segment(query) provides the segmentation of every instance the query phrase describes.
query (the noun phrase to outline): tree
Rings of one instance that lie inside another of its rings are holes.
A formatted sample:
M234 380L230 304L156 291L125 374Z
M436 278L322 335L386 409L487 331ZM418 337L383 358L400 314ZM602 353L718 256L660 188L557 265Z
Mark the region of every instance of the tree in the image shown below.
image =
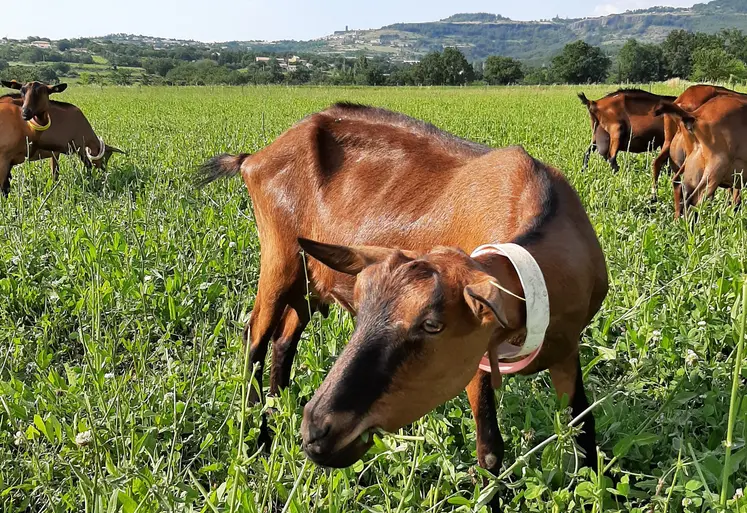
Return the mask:
M463 85L474 80L474 70L465 57L457 48L451 47L446 47L441 55L444 71L444 83L447 85Z
M31 63L35 63L44 60L44 53L38 48L30 48L25 50L20 53L19 58L22 62Z
M397 86L414 85L417 83L417 79L415 75L415 66L405 64L392 70L388 78L387 84Z
M524 77L524 73L521 62L510 57L496 56L489 56L486 60L484 66L484 78L490 85L504 85L518 82Z
M441 53L435 52L431 52L424 57L416 66L414 74L418 83L426 85L442 85L445 81L445 76L446 72Z
M667 37L661 45L664 64L667 76L671 77L688 78L692 71L692 53L695 40L692 33L682 30L674 30L669 33Z
M50 66L46 66L41 68L40 68L36 74L41 82L49 84L57 83L59 80L56 71Z
M385 83L385 78L383 73L381 70L381 62L375 60L371 61L364 55L360 55L357 59L352 70L352 81L358 85L381 85Z
M717 35L722 39L725 50L730 54L742 61L747 63L747 36L741 30L733 28L734 29L724 29Z
M303 64L298 64L295 69L289 72L287 79L288 83L294 85L300 85L307 84L311 79L311 73L309 69Z
M176 63L172 58L148 58L142 60L143 67L148 74L157 74L165 77L168 72L175 67Z
M274 84L278 84L283 82L284 76L281 69L279 64L276 58L271 58L267 67L266 66L267 78L267 83Z
M69 64L65 62L58 62L50 66L60 75L65 75L70 72L70 68L71 69Z
M590 45L580 40L566 45L561 52L552 59L552 68L554 76L561 82L577 84L584 83L594 83L603 82L606 78L611 62L601 49Z
M361 54L356 61L353 67L353 75L355 83L359 85L368 85L368 75L370 67L369 62L365 55Z
M729 54L722 48L698 48L693 54L693 65L692 80L697 81L722 81L747 78L747 69L744 63L735 57Z
M57 47L59 51L63 52L71 48L72 46L69 40L65 39L64 39L57 41Z
M39 73L39 68L32 66L27 66L10 66L5 70L0 72L0 78L8 80L16 80L23 83L41 79L40 78Z
M652 44L640 44L634 39L629 39L621 49L618 58L618 82L646 82L662 80L664 77L664 72L663 57L661 48Z
M549 84L553 82L552 75L551 77L552 70L546 67L538 67L534 68L528 68L523 79L523 83L527 85L538 85Z
M132 85L132 72L128 70L120 69L115 69L111 74L111 78L114 84L119 85Z

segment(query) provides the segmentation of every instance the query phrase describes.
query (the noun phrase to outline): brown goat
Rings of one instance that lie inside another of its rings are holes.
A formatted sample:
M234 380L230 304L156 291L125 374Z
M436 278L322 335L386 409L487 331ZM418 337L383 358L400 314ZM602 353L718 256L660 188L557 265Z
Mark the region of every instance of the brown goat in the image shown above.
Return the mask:
M673 115L685 128L680 130L686 147L693 149L687 155L683 164L673 178L675 185L675 218L679 217L691 206L696 206L706 199L712 197L718 187L733 188L733 200L738 205L741 199L741 189L744 184L744 176L747 160L747 145L744 141L747 130L747 99L733 95L721 95L712 98L691 113L672 103L664 103L657 109L657 113Z
M42 133L51 127L51 119L48 113L50 106L49 95L63 91L68 85L62 84L51 86L38 82L32 82L22 85L15 82L3 82L3 86L9 84L21 90L21 96L17 102L0 102L0 131L0 182L3 194L7 195L10 189L11 169L14 165L22 163L34 151L30 148L39 141Z
M650 151L662 145L664 141L664 121L652 114L661 100L675 101L675 97L658 95L637 89L620 89L597 100L589 100L582 92L577 95L589 112L592 128L592 141L584 156L583 169L587 167L590 154L595 149L608 161L613 171L618 171L617 155L621 151L628 151L632 153L641 153Z
M418 371L402 350L402 341L381 332L377 343L362 326L377 312L361 285L378 268L382 277L400 267L406 278L415 257L439 244L470 251L482 243L511 241L529 248L543 269L550 289L552 321L544 350L527 373L549 368L558 396L568 395L575 415L588 406L583 387L578 351L578 337L602 303L607 291L607 272L603 254L579 198L560 173L536 161L519 147L495 150L452 136L418 120L379 109L341 103L303 120L255 155L217 155L201 168L202 184L240 172L252 199L261 248L259 287L246 335L250 340L251 363L263 364L269 340L276 334L271 389L287 385L297 340L310 315L305 299L307 275L311 293L322 306L336 301L353 314L360 313L355 337L336 364L316 397L338 394L351 422L336 414L327 440L338 441L352 432L354 422L379 410L376 425L390 430L411 421L466 387L477 426L477 452L480 465L494 472L502 465L503 441L499 433L490 374L476 368L488 345L485 337L491 329L502 338L521 335L522 307L501 295L514 329L507 332L486 315L484 328L469 317L460 324L457 315L466 313L466 302L443 296L444 318L450 338L461 330L472 340L469 355L438 341ZM522 289L502 258L472 260L454 248L423 258L441 273L444 293L452 294L468 276L492 276L521 295ZM373 266L356 277L356 258L348 269L324 256L327 246L304 244L309 254L337 267L338 272L300 255L299 237L343 245L373 245L405 249L403 253L388 249L362 249L364 262L385 259L388 265ZM324 421L321 408L305 416L304 444L314 461L335 466L351 464L368 448L355 443L340 453L323 449L341 446L336 442L322 442L311 426ZM594 422L588 417L579 443L595 466ZM431 399L413 392L416 378L430 385ZM390 366L389 356L407 363L403 368ZM392 407L387 420L380 416L384 402ZM409 416L401 416L402 408L413 406ZM337 380L348 375L349 389ZM398 403L394 391L407 392ZM405 311L391 311L404 320ZM462 274L449 275L451 266ZM436 369L445 371L434 380Z
M652 201L657 201L657 193L658 181L662 167L669 160L671 169L676 171L684 164L684 160L688 153L692 152L694 148L689 147L691 140L680 135L680 124L678 119L670 114L664 114L664 141L659 154L653 162L652 167ZM698 84L689 87L672 102L686 111L691 112L695 110L712 98L717 96L730 95L747 98L745 95L720 86ZM669 151L673 147L678 151Z
M96 135L89 121L78 107L69 103L50 100L47 112L53 124L46 130L40 133L40 136L27 160L34 161L50 158L50 168L54 179L58 179L59 159L60 154L76 154L87 168L95 167L105 170L112 153L125 153L114 146L106 145L102 139ZM23 100L19 93L0 96L0 102L8 102L20 104ZM14 81L8 82L3 80L2 84L9 88L20 89L21 85Z

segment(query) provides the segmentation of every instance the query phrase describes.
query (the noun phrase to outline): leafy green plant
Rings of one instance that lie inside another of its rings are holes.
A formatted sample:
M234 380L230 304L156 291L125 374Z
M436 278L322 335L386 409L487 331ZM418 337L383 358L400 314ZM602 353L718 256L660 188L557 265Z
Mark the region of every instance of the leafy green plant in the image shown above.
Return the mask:
M747 503L738 491L747 485L745 364L734 388L743 277L747 260L747 213L733 211L722 193L702 207L697 225L672 221L671 193L663 185L656 209L648 205L650 155L622 155L620 173L612 174L603 159L593 156L587 173L580 173L581 159L589 139L589 118L570 87L467 88L160 88L74 87L60 98L78 104L104 139L128 152L112 158L108 172L86 171L75 158L62 158L59 183L52 183L46 161L15 167L11 194L0 202L0 466L0 511L212 512L483 511L490 495L500 490L506 511L709 511L720 507L724 490L728 511L747 511ZM335 307L326 320L315 316L301 341L290 387L263 405L249 405L246 354L240 336L255 296L260 254L250 200L239 179L215 184L200 192L192 189L190 174L203 160L220 152L256 152L304 116L342 99L391 108L433 123L455 134L495 147L521 143L532 155L560 169L576 188L599 235L609 265L610 293L581 340L584 377L596 420L601 474L578 468L570 415L552 390L548 374L508 377L496 394L506 454L502 476L492 476L476 466L474 425L465 396L460 396L396 435L375 435L375 444L364 460L347 469L328 470L307 463L299 444L302 406L313 395L353 330L353 319ZM267 412L274 441L265 454L257 445L261 413ZM590 97L601 96L608 88L585 88ZM676 94L682 91L656 85L656 92Z

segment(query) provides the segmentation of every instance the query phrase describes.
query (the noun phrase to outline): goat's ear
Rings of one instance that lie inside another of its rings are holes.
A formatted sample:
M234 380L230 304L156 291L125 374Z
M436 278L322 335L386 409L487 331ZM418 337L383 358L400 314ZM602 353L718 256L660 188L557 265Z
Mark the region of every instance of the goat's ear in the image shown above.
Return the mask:
M346 246L323 243L299 237L298 241L302 249L311 256L332 269L350 275L356 275L368 266L383 261L398 250L389 248L370 246Z
M67 89L67 85L66 83L62 83L54 86L49 86L49 94L62 92Z
M480 320L482 324L488 324L496 322L500 323L504 328L509 326L500 290L494 283L495 279L491 277L487 277L479 281L466 286L463 293L465 299L468 305L476 317Z
M4 80L1 81L1 82L3 86L7 87L8 88L19 90L22 88L22 84L21 84L15 80L8 81Z

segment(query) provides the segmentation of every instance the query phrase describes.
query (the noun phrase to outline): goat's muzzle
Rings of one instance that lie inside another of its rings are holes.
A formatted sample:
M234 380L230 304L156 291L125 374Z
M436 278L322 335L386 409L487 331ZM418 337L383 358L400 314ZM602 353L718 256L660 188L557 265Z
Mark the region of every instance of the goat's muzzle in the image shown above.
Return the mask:
M319 408L315 408L313 400L305 406L301 428L302 440L302 447L308 458L320 466L336 468L344 468L350 466L361 458L374 443L368 429L359 434L357 432L360 426L356 422L352 422L349 415L324 412Z

